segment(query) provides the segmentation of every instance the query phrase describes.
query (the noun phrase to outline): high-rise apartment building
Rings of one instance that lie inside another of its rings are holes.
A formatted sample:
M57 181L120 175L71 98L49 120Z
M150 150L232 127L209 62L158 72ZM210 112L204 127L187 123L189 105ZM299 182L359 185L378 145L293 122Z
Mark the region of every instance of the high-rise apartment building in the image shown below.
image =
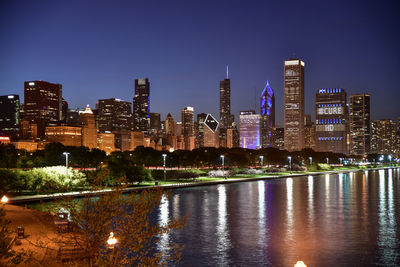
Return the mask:
M0 96L0 135L9 136L11 140L15 140L19 136L20 116L19 117L20 111L20 104L19 95L12 94L8 95Z
M273 147L278 149L280 150L284 150L284 128L282 127L274 127L273 138Z
M350 100L349 125L350 147L350 155L362 155L364 156L368 154L370 150L370 133L371 129L370 120L370 94L359 94L355 95L350 95Z
M292 59L284 61L284 146L287 151L300 151L304 146L304 66L305 66L304 62L298 59Z
M314 150L315 152L316 148L316 127L312 121L311 119L311 115L307 114L305 115L304 124L304 148L309 148Z
M347 96L345 90L341 88L324 88L318 90L316 94L316 101L315 105L316 115L316 150L322 152L329 152L346 154L348 153L347 144L347 134L348 130L347 127L348 123L347 104Z
M150 113L150 132L153 134L158 134L161 130L161 126L160 113Z
M44 81L26 81L24 84L24 120L29 122L31 124L37 124L38 138L43 138L45 135L45 126L54 126L58 124L62 116L62 84L55 84Z
M82 146L84 146L90 148L90 149L97 148L97 128L96 128L94 115L92 111L89 106L88 104L86 108L81 114L80 112L80 120L82 127Z
M396 123L389 119L384 119L382 120L375 120L371 122L371 142L370 153L384 154L388 154L395 155L396 151L397 140L396 135Z
M273 89L269 85L268 80L261 95L260 107L261 121L261 147L263 148L272 147L273 141L273 128L275 125L275 95Z
M99 100L97 108L98 108L98 117L97 115L98 130L101 132L111 132L124 130L128 130L128 131L132 129L132 118L131 103L129 102L114 98L109 99L103 99Z
M257 149L261 147L260 135L261 127L261 114L255 114L255 110L250 110L248 111L241 111L239 118L240 140L240 147L244 148Z
M181 113L182 125L182 134L185 136L193 136L194 134L194 108L188 106L183 109Z
M173 118L169 112L165 120L164 125L165 134L168 135L175 135L175 123Z
M149 79L145 78L146 79L135 79L135 93L133 101L133 125L135 131L142 131L146 133L148 132L150 124L150 84Z

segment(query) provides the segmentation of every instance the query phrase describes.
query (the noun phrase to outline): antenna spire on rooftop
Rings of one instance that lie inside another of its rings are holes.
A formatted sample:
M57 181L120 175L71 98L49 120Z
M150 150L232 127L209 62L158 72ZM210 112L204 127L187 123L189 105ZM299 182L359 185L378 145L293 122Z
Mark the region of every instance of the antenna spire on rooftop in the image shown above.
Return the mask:
M227 64L226 69L226 79L229 79L229 68Z

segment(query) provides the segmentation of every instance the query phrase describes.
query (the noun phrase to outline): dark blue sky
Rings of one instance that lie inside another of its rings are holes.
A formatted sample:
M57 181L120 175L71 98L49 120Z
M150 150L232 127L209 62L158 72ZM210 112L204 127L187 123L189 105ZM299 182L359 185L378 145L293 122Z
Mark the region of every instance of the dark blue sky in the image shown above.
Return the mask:
M343 87L349 93L371 93L372 119L390 118L395 120L400 114L399 100L400 96L400 55L399 48L400 40L398 16L400 9L396 1L294 1L137 1L53 1L0 1L0 94L18 93L23 99L23 82L29 80L44 80L63 84L63 96L72 108L95 104L98 99L114 97L132 101L134 90L134 78L149 77L151 84L151 111L161 113L163 120L169 111L176 120L180 120L180 110L186 106L194 106L196 113L207 112L219 116L219 81L225 77L225 67L229 64L231 81L232 113L237 117L240 110L246 110L254 107L254 88L257 88L257 99L268 79L276 94L277 123L283 124L283 61L295 55L305 61L306 112L315 117L315 89L322 87Z

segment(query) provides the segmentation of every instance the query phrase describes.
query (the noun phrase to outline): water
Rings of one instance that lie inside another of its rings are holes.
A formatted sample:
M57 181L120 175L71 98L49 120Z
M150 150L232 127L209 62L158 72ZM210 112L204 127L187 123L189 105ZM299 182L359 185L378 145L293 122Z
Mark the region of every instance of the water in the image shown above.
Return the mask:
M182 230L163 236L158 246L162 253L168 253L164 244L174 241L185 245L180 266L293 266L296 261L301 259L309 266L400 266L400 168L396 169L354 172L354 173L324 175L222 185L179 189L173 191L169 200L159 207L158 219L161 224L174 217L188 216L187 226Z

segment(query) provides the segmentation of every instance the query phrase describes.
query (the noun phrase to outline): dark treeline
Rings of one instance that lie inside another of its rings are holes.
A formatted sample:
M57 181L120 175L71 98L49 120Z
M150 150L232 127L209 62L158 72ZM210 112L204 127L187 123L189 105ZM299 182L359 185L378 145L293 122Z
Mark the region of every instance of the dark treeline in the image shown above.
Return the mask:
M336 154L328 152L316 152L310 149L304 149L298 152L289 152L271 148L255 150L239 148L213 148L211 147L195 149L191 151L183 150L179 150L171 152L163 151L158 151L148 147L138 147L133 151L115 152L107 156L104 151L97 149L89 149L86 147L79 147L65 146L59 143L49 143L44 149L29 153L23 150L18 150L12 145L0 145L0 168L28 168L61 165L65 165L66 157L63 153L69 151L69 164L71 167L86 168L98 168L103 164L118 166L127 165L154 166L163 166L163 154L166 154L166 167L172 167L191 168L214 167L218 167L222 165L222 160L221 155L224 155L224 167L236 167L257 166L261 165L261 156L263 156L263 165L289 165L288 157L291 156L293 164L306 165L310 165L310 156L313 163L327 163L327 157L330 164L336 164L340 163L340 158L345 158L344 154ZM374 161L379 155L370 155L369 160Z

